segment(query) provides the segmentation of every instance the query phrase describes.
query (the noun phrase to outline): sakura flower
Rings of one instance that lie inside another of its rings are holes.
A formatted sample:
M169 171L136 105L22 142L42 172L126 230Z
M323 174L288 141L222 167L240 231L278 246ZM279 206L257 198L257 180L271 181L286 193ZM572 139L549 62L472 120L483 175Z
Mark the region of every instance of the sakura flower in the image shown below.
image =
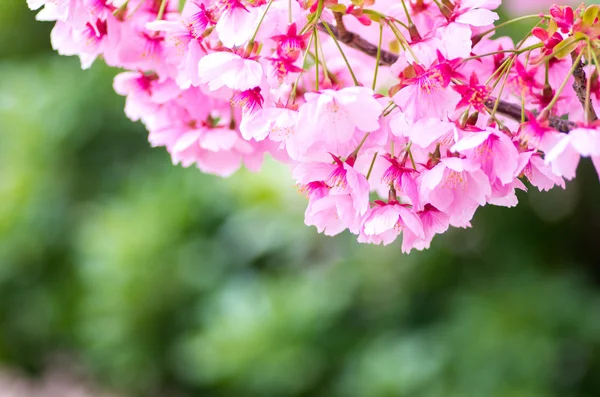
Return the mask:
M534 115L528 113L528 121L522 124L519 129L518 136L523 144L530 146L528 147L537 148L544 150L549 149L554 142L554 138L559 134L553 128L549 127L547 120L538 121Z
M528 179L530 183L541 191L547 191L551 189L555 186L559 186L565 189L565 183L562 177L558 176L553 173L550 165L545 164L544 160L537 151L528 151L520 154L520 158L518 170Z
M161 81L157 75L153 74L144 74L136 72L125 72L116 76L114 82L114 89L119 95L127 96L125 112L130 119L136 121L143 117L147 114L156 112L159 105L168 101L180 94L180 90L172 80Z
M347 162L342 162L337 156L332 156L335 164L325 163L305 163L298 165L294 171L294 177L300 186L306 186L313 182L323 182L330 188L328 197L319 198L316 202L311 199L306 215L306 225L315 225L320 232L336 234L347 228L353 233L357 233L360 225L360 217L367 212L369 204L369 185L365 177L359 173Z
M429 248L434 235L443 233L449 229L449 216L428 203L423 210L417 213L418 216L423 229L423 234L422 236L415 233L406 227L403 231L402 251L405 253L409 253L412 249L423 250Z
M491 193L491 188L488 178L484 172L467 160L458 158L445 158L440 160L440 163L430 170L422 173L421 186L421 194L424 200L430 203L441 211L449 215L451 225L458 227L468 227L476 209L480 206L484 206Z
M458 23L464 24L476 27L491 25L499 18L496 12L490 11L500 6L501 0L462 0L458 1L451 18Z
M254 88L241 92L235 95L231 100L231 104L236 107L240 107L243 111L244 115L251 114L262 108L264 102L264 98L261 94L261 87L254 87Z
M311 199L305 213L305 224L308 226L315 226L318 232L330 236L334 236L347 229L356 234L360 226L359 221L355 214L352 199L347 195L329 195L316 200Z
M575 177L577 167L581 156L587 157L591 157L600 178L600 131L588 128L578 128L562 136L554 147L546 153L545 163L550 164L555 175L561 176L569 180Z
M508 184L512 182L515 176L518 165L519 155L515 146L511 140L507 135L496 129L492 128L488 128L483 131L476 131L465 137L452 146L451 151L458 152L465 155L472 164L479 167L488 177L492 185L497 179L503 184Z
M87 24L80 30L76 30L66 23L59 21L56 24L51 33L51 39L52 47L62 55L77 55L80 57L82 69L87 69L91 67L96 58L104 52L108 33L107 21L96 20L96 22ZM110 23L114 23L111 19Z
M406 86L399 91L393 96L393 100L405 114L408 121L412 123L424 118L435 118L443 120L455 109L460 100L459 94L452 90L449 86L452 75L452 66L446 62L444 62L425 70L421 65L414 64L416 76L405 81Z
M416 180L418 173L415 169L406 166L407 156L402 160L392 157L388 153L383 157L391 164L382 176L382 181L402 194L406 195L410 199L410 203L415 210L420 208L420 203L418 186Z
M207 83L210 90L213 91L225 86L231 89L239 91L243 91L251 89L260 85L263 74L263 69L261 65L254 60L243 58L235 53L227 52L215 52L202 57L198 65L198 71L201 83Z
M209 128L205 127L200 129L190 130L181 136L171 150L172 159L174 164L180 163L184 166L187 167L195 163L203 172L211 173L222 176L229 176L240 168L243 158L244 151L248 148L239 145L239 139L236 132L227 128Z
M511 183L507 184L503 184L497 179L492 185L492 192L488 200L489 204L497 206L510 207L508 208L517 206L518 202L518 198L516 194L517 189L524 191L528 190L524 183L518 179L514 179Z
M484 85L479 85L479 80L476 73L472 73L471 77L468 85L454 85L453 89L461 95L461 99L457 106L457 110L465 106L470 106L474 109L482 113L486 108L485 104L489 97L491 90Z
M277 43L277 54L282 57L295 61L300 55L302 50L306 49L308 37L312 36L310 32L298 36L296 24L292 23L288 28L286 34L273 36L271 39Z
M298 112L285 108L280 108L266 108L260 109L253 114L243 117L242 121L240 125L240 130L244 139L248 140L253 139L260 141L268 137L272 140L278 142L285 142L289 139L293 139L293 135L296 127Z
M201 43L203 39L202 35L211 23L211 17L203 4L191 1L187 3L180 20L174 21L159 20L146 23L146 28L155 32L164 32L168 43L174 47L174 61L178 67L177 83L183 89L200 85L200 80L198 72L198 64L201 58L207 52L202 47Z
M436 118L423 118L416 121L413 125L403 124L398 115L391 123L392 132L396 135L406 136L413 144L425 149L430 149L438 143L442 141L449 144L453 144L455 124L453 123L442 121Z
M399 203L395 200L387 203L380 201L375 201L375 206L367 215L365 219L362 232L359 237L359 241L369 242L377 244L387 245L394 241L401 232L405 230L420 238L424 238L425 234L419 217Z
M259 14L252 8L248 8L239 0L217 0L212 6L216 13L220 14L216 27L219 38L225 46L231 48L245 44L251 37L258 23Z
M373 92L369 89L364 87L348 87L337 91L328 89L320 93L307 93L305 97L307 102L300 107L298 119L304 121L297 126L298 139L304 140L305 145L299 148L298 156L294 155L293 159L302 156L311 145L319 144L324 152L341 153L347 153L351 143L355 135L355 131L372 132L380 128L379 120L383 107L373 96Z

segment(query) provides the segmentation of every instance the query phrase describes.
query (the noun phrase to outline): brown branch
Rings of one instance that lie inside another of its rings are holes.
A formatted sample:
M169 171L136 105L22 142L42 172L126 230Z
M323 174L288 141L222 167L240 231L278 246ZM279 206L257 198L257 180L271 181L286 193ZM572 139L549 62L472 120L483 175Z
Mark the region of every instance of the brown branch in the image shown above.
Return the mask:
M589 119L585 121L593 122L597 120L598 118L593 107L592 100L593 99L589 98L589 102L586 102L587 92L587 78L585 72L583 68L583 64L580 60L579 63L575 68L573 72L574 81L572 86L584 110L586 115ZM575 52L571 53L572 61L576 63L578 56Z
M348 31L343 22L341 13L334 12L337 26L328 26L338 41L349 46L376 59L378 51L378 46L374 45L355 33ZM496 111L501 114L516 121L521 121L521 107L501 100ZM576 127L577 123L554 116L550 116L548 120L551 127L563 133L567 133ZM380 65L385 66L390 66L398 60L399 56L381 48L380 59ZM585 83L581 84L581 81L586 81L585 74L581 68L581 73L583 73L583 80L579 80L575 76L574 88L579 95L579 91L575 88L575 84L579 81L578 87L583 87L583 103L585 103L585 93L586 87ZM490 98L485 104L491 108L495 107L494 106L496 99ZM319 30L328 33L322 22L318 24ZM596 116L594 112L590 115ZM526 116L524 120L529 120Z
M336 26L329 26L333 34L339 42L345 44L350 47L360 51L374 58L377 58L378 47L372 44L355 33L345 30L344 24ZM381 66L390 66L395 63L398 59L397 55L382 49L381 51L380 62L379 62ZM318 24L319 30L328 33L322 22Z
M522 111L521 106L503 101L500 101L497 108L496 112L517 121L521 121L521 113ZM567 133L573 129L577 127L576 123L571 121L556 117L550 117L548 121L550 126L560 132ZM489 98L486 102L486 106L489 108L493 108L495 104L496 98ZM525 115L525 121L528 121L528 117Z
M339 38L339 40L343 42L350 41L354 38L352 38L352 33L348 32L343 21L343 16L344 15L339 12L334 12L334 17L336 22L336 26L338 30Z

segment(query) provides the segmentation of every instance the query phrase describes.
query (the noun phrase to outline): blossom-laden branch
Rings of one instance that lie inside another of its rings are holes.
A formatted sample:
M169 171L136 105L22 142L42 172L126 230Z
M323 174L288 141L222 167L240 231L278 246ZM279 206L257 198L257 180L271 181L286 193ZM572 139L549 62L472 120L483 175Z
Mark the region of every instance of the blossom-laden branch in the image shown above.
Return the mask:
M521 120L522 111L522 107L518 105L503 101L499 101L496 112L501 114L514 120ZM576 128L577 128L577 123L557 117L549 117L548 122L549 126L561 132L566 133ZM489 108L493 108L496 102L495 98L489 98L486 102L486 106ZM525 114L524 120L529 122L529 117Z
M99 57L110 66L126 71L116 76L113 88L127 98L125 112L134 121L141 120L147 128L152 146L165 146L175 164L198 167L202 172L228 176L244 165L257 172L265 154L294 166L293 178L308 200L305 223L330 236L349 230L362 243L388 244L402 236L402 251L428 248L434 236L452 227L469 227L477 208L488 204L511 207L517 204L516 189L525 189L524 181L543 191L574 178L580 157L590 157L600 173L600 131L590 97L600 93L596 79L600 41L600 6L578 7L554 6L519 43L489 35L498 28L540 15L523 16L496 25L498 1L422 0L358 1L216 0L212 1L140 0L131 2L68 0L26 0L32 8L48 7L39 18L57 20L51 43L61 54L77 54L86 69ZM382 70L388 76L395 64L409 64L391 80L377 77ZM405 50L398 54L383 50L389 41ZM350 32L344 24L350 17L360 22ZM496 123L482 125L478 116L486 114ZM509 95L520 100L520 106L500 100ZM379 34L374 46L376 29L361 28L378 22ZM587 79L582 66L590 67L593 79ZM539 112L528 113L527 104L535 104ZM352 58L351 48L368 55ZM397 7L393 17L387 15L393 2ZM570 120L554 117L569 113ZM576 60L568 65L569 54Z
M337 26L329 26L333 34L337 39L340 42L350 47L358 50L374 58L377 58L378 46L374 45L357 34L356 34L345 29L339 22ZM381 49L380 60L379 64L382 66L390 66L395 63L398 59L397 55L388 51ZM319 30L328 33L323 23L319 23L318 26Z

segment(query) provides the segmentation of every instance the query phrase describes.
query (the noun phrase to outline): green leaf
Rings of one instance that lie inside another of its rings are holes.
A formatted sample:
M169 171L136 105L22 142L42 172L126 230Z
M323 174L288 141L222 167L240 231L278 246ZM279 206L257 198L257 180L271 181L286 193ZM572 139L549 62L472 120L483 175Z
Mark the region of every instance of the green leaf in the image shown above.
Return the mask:
M334 4L327 7L328 8L334 12L346 13L347 9L345 5L341 4Z
M600 10L599 5L590 5L585 11L582 19L583 25L588 27L593 25L597 17Z
M570 53L574 51L577 46L578 39L574 36L573 36L564 40L555 47L553 51L553 55L557 58L562 59L570 55Z
M363 10L363 13L367 15L373 22L379 23L385 16L378 12L373 10Z

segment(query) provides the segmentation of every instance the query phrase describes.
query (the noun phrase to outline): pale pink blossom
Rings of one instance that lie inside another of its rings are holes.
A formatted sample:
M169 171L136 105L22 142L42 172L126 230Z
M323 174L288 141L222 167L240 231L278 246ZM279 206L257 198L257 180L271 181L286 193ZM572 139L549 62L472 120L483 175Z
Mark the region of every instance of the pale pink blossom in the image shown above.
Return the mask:
M474 132L463 138L451 147L451 151L458 152L464 155L474 165L480 167L483 172L487 175L492 184L498 180L503 184L510 184L516 176L518 164L519 156L517 149L512 141L508 136L497 129L493 128L487 128L486 130Z
M501 0L461 0L457 2L458 6L455 8L453 16L454 20L459 23L477 27L485 26L493 24L499 18L496 12L490 11L499 7L501 3Z
M565 183L563 178L554 174L550 165L545 164L544 159L541 158L540 154L534 151L529 151L520 153L519 172L523 174L533 186L537 187L541 191L547 191L556 186L559 186L565 189Z
M244 91L259 86L263 77L263 69L261 64L251 59L246 59L232 52L214 52L201 58L198 65L198 73L200 77L200 83L207 84L211 92L225 86L233 90Z
M404 113L408 122L414 123L421 119L428 118L434 118L445 121L449 114L454 111L460 99L460 95L449 87L452 74L451 67L445 62L427 69L415 64L415 70L417 76L408 80L407 85L395 94L393 98L394 101Z
M374 208L370 210L365 219L362 232L359 238L360 241L386 245L394 241L403 230L406 230L420 238L424 238L425 234L419 217L403 206L396 201L388 203L377 202Z
M349 148L357 144L355 134L357 130L363 133L377 131L380 127L379 121L383 107L373 96L373 92L369 89L364 87L350 87L339 90L325 90L320 93L309 93L305 95L306 103L300 106L296 131L299 144L303 146L298 148L298 154L291 158L301 158L309 148L317 146L324 152L330 152L338 154L347 154Z
M423 234L422 236L415 233L406 227L403 231L402 251L408 253L413 249L421 250L428 249L434 236L437 234L441 234L447 231L450 225L448 215L429 204L424 209L417 213L423 229Z
M568 134L561 136L555 146L546 154L545 163L550 164L555 175L563 177L569 180L573 179L576 175L576 171L581 156L586 157L591 157L600 177L600 131L595 129L583 128L578 128L573 130Z
M477 208L484 205L491 194L491 187L487 176L482 170L465 159L455 158L444 158L433 169L422 173L421 192L423 199L450 216L450 224L459 227L468 227Z

